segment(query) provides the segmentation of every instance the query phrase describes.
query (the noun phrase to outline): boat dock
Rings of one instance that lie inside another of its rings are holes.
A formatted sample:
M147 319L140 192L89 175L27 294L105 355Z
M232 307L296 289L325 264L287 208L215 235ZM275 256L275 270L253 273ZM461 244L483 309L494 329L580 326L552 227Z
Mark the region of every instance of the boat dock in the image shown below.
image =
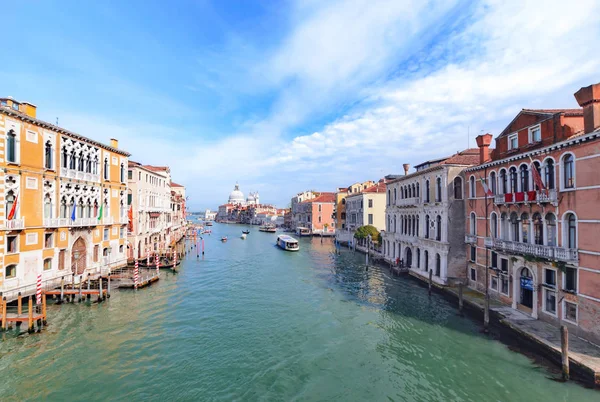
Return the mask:
M42 303L38 305L33 303L33 296L29 296L27 303L24 307L22 298L19 294L16 307L15 305L9 305L9 303L4 296L0 301L0 328L4 331L11 329L14 323L18 329L23 324L27 323L28 332L34 332L34 324L36 324L39 332L46 323L46 295L42 294Z

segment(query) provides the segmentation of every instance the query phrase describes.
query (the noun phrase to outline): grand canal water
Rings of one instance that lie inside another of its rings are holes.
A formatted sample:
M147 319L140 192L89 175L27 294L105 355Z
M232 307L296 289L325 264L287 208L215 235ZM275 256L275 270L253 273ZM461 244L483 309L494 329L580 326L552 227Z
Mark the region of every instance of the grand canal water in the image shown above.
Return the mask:
M451 304L436 295L429 298L426 291L411 280L391 277L386 270L375 267L365 268L365 257L345 250L337 257L330 242L321 243L318 239L301 239L301 252L287 253L274 247L275 235L258 232L255 227L245 242L239 238L241 226L214 225L214 234L206 239L204 260L190 255L177 275L165 274L155 286L138 291L118 291L104 304L51 306L48 311L50 326L41 334L16 336L8 332L0 344L0 400L44 399L55 400L197 400L332 401L599 401L599 393L574 384L560 384L548 379L550 373L526 357L479 333L480 325L467 318L459 318ZM228 233L230 241L223 245L218 237Z

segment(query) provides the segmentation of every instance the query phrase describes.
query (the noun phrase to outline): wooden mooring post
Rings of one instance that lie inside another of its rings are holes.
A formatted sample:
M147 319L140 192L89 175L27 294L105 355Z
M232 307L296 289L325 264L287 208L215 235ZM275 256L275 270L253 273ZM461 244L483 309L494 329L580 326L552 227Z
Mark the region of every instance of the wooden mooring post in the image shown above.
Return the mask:
M460 282L458 291L459 293L459 315L461 316L465 315L463 313L463 286L462 282Z
M79 287L78 291L79 290L78 302L81 303L83 298L82 295L82 285L83 287L82 279L82 275L80 275Z
M90 275L88 272L87 287L88 294L87 292L86 298L89 299L91 298L90 288L91 284Z
M64 277L65 276L61 277L61 291L59 303L62 303L64 298Z
M44 293L42 293L42 307L43 325L46 326L47 324L47 316L46 305L47 307L46 300L46 294Z
M22 314L22 297L21 292L18 293L17 306L17 314L20 315Z
M568 334L568 329L565 325L561 325L561 346L562 368L562 377L564 381L568 381L570 376L569 369Z
M428 287L428 295L431 296L432 290L432 277L433 271L431 270L429 270Z
M7 304L6 297L3 297L0 303L1 303L2 311L2 330L5 331L7 330L7 322L8 324L7 315Z
M28 305L28 310L29 308L28 315L28 332L30 333L34 332L34 328L33 311L33 301L32 296L29 296Z
M99 289L98 302L101 302L103 297L102 292L103 294L102 285L102 278L100 275L99 280Z

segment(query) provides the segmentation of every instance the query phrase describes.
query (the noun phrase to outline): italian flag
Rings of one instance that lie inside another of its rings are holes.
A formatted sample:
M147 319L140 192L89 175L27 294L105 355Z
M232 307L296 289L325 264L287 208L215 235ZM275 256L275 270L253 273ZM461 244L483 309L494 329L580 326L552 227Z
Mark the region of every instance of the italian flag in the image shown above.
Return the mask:
M99 222L102 218L103 214L103 204L101 204L101 206L99 210L98 216L98 220Z
M493 194L489 187L487 185L484 179L482 178L480 178L481 183L484 190L484 193L488 196L493 196Z

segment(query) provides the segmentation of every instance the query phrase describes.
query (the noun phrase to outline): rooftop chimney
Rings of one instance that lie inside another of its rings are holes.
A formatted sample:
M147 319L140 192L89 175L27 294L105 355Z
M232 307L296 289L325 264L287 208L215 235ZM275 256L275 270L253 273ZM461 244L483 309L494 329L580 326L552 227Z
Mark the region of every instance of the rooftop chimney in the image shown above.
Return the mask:
M117 149L118 147L118 140L113 138L111 138L110 141L110 146L113 148Z
M493 136L488 133L486 134L479 135L476 137L476 141L479 148L479 153L480 157L479 159L479 163L482 164L490 160L490 154L489 147L491 143Z
M592 132L600 127L600 83L599 83L582 88L574 94L575 97L580 106L583 107L584 123L584 130L586 134Z
M410 167L410 164L405 163L404 165L403 163L403 167L404 169L405 175L407 175Z

